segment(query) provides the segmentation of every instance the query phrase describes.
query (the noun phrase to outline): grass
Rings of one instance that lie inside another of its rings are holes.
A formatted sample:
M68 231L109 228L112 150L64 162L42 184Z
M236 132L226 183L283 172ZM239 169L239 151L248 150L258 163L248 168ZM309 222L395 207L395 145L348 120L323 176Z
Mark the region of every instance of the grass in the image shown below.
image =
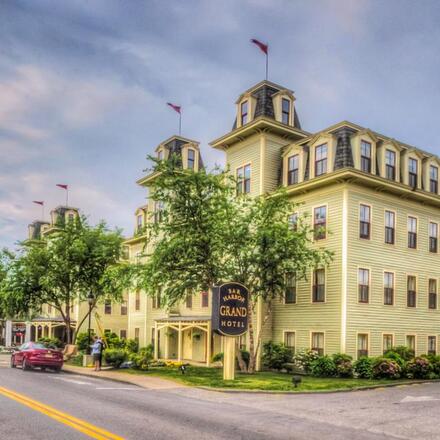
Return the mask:
M153 367L147 371L141 371L128 369L119 371L127 374L146 375L155 376L176 381L191 386L201 386L226 389L276 391L295 391L299 392L308 391L326 391L347 390L358 388L381 385L386 385L392 383L408 383L408 380L379 380L331 378L318 378L306 376L302 377L302 382L296 389L292 383L292 375L282 373L266 372L259 372L252 375L237 373L235 381L224 381L222 378L222 369L188 366L184 376L176 367Z

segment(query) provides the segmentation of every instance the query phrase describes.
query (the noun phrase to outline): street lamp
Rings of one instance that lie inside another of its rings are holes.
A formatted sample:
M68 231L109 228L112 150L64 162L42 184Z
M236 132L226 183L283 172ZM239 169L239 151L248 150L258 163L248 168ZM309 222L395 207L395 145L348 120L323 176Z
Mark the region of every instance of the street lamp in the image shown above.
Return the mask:
M88 341L87 354L89 354L90 356L91 350L91 313L92 309L95 299L92 293L90 292L87 298L87 301L89 306L88 325Z

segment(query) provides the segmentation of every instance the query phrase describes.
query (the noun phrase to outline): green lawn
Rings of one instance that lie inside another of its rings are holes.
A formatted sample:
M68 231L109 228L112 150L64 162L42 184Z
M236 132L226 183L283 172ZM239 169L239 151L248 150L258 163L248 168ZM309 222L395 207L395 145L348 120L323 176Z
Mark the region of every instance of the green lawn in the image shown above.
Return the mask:
M251 375L237 373L235 381L223 381L222 376L222 369L188 366L184 376L177 368L165 367L153 367L148 371L142 371L126 369L120 371L127 374L150 375L157 376L177 381L188 385L197 386L203 386L216 388L233 389L259 390L274 391L315 391L346 390L357 388L379 385L386 385L392 383L408 383L408 380L395 381L385 380L350 379L330 378L318 378L306 376L302 378L302 382L296 389L292 383L292 375L280 373L266 372L261 372Z

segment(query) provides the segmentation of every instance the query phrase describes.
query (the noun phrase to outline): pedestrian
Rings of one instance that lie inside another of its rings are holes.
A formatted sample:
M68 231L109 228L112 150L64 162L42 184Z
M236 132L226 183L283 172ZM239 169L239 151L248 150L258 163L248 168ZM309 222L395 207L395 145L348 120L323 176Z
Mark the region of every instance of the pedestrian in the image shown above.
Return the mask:
M102 363L103 352L106 347L105 343L104 342L100 336L98 338L98 343L99 343L101 347L99 355L99 364L98 371L102 370L101 369Z
M96 371L100 371L101 367L102 352L103 344L98 337L99 336L94 336L94 342L91 346L92 351L91 352L93 359L95 370Z

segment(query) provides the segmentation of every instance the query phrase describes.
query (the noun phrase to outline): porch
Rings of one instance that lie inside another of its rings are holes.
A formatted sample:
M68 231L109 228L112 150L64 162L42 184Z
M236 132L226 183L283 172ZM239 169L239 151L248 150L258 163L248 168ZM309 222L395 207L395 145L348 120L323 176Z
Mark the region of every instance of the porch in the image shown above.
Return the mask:
M210 366L213 351L220 343L220 337L212 334L211 327L211 317L195 316L172 316L174 317L163 318L155 320L153 341L154 349L154 356L155 360L175 360L179 362L183 361Z

